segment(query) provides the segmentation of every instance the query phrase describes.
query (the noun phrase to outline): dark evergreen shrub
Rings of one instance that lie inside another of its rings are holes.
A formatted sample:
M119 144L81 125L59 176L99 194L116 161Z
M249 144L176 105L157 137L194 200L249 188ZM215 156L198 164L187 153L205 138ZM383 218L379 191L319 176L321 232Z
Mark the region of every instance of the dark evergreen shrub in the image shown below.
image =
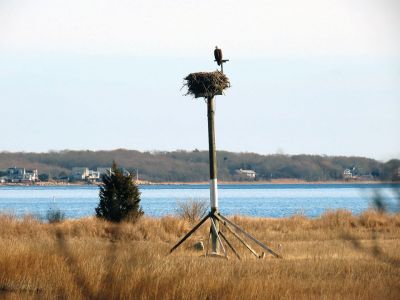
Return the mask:
M100 201L98 206L95 210L96 212L96 216L114 222L120 222L124 220L134 221L142 215L143 215L143 211L140 205L140 192L138 187L134 182L131 174L124 174L122 170L118 168L115 162L113 162L112 168L110 174L105 174L102 178L102 182L99 193Z

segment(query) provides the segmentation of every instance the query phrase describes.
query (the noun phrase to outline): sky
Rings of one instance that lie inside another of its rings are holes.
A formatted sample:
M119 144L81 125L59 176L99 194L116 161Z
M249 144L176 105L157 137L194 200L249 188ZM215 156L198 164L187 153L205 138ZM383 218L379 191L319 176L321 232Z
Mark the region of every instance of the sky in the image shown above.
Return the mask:
M36 0L0 0L0 101L1 125L0 151L42 152L66 149L108 150L120 148L148 151L208 149L206 103L202 100L184 96L183 79L189 72L214 71L218 67L213 60L213 50L217 44L229 61L223 68L232 85L224 95L216 97L216 149L240 152L365 156L383 161L400 157L399 121L400 105L400 1L394 0L292 0L270 1L266 0L228 1L184 1Z

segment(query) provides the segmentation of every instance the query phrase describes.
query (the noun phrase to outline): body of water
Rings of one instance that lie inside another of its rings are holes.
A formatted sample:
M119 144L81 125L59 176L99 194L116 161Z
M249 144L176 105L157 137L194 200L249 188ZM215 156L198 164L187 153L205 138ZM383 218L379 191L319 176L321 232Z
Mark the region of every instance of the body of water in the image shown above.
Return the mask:
M219 185L219 204L221 212L227 215L244 215L262 217L287 217L296 214L303 214L309 217L318 217L327 210L347 209L353 213L358 214L371 207L373 198L377 192L384 196L391 210L398 209L398 203L391 184L364 184L360 185L342 184L279 184L241 185ZM49 209L59 209L64 212L67 218L77 218L94 215L99 200L98 196L99 188L95 186L0 186L0 213L9 213L19 216L30 214L43 217ZM175 214L178 202L191 199L209 202L209 194L208 185L152 185L150 186L141 186L141 204L146 215L157 217Z

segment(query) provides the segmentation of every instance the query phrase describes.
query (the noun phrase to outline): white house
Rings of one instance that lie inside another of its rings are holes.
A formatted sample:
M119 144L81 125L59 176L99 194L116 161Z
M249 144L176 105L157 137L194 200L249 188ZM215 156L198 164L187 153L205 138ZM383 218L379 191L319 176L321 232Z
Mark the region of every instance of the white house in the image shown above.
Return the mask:
M25 174L26 180L31 181L35 181L39 180L38 174L38 170L36 169L30 169L26 170Z
M256 172L252 170L248 170L240 169L235 172L239 175L243 175L249 178L255 179L254 178L256 177Z
M13 168L8 168L7 173L7 180L11 182L24 182L28 181L30 182L37 181L38 179L38 170L36 169L31 169L25 170L27 169L23 168L11 167Z
M92 181L96 181L100 179L100 173L96 171L93 170L89 170L89 173L87 177L85 178L88 180Z
M343 173L343 178L345 179L349 179L353 178L353 175L351 170L349 169L345 169Z
M86 167L74 167L73 166L71 175L74 180L85 180L89 175L89 169Z

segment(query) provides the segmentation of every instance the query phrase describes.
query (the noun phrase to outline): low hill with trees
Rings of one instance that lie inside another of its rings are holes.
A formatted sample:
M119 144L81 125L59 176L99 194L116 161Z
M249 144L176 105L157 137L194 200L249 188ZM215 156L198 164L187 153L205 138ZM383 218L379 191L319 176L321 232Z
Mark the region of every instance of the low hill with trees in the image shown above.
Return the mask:
M87 167L94 170L98 167L110 167L113 160L121 166L134 173L138 170L139 179L154 182L184 182L207 181L209 177L208 151L178 151L166 152L162 151L142 152L132 150L118 149L110 151L74 151L68 150L43 153L7 152L0 152L0 176L8 168L13 166L38 169L40 174L50 174L50 178L58 178L70 174L72 167ZM225 181L266 180L286 178L314 181L343 180L343 170L348 169L352 170L353 175L360 176L364 175L379 180L391 180L397 176L400 165L400 160L394 159L384 163L370 158L358 157L307 155L285 155L281 154L263 155L252 153L237 153L225 151L218 151L217 155L218 165L218 179ZM238 169L254 170L257 178L251 179L237 173Z

